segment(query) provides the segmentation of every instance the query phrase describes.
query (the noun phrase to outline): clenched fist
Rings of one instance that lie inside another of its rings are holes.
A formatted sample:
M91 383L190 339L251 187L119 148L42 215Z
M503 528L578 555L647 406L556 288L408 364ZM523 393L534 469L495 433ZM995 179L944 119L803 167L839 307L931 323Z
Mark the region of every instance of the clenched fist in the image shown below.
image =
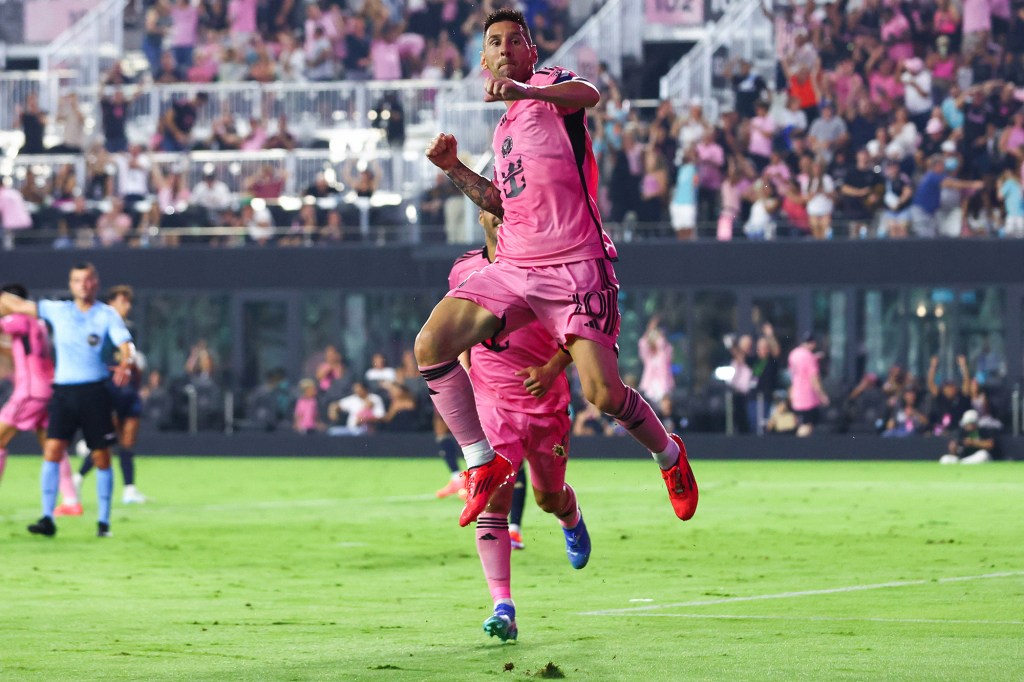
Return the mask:
M443 171L447 171L454 167L458 161L457 148L457 141L454 136L446 133L439 133L436 137L431 140L426 149L426 156L432 163Z
M528 98L532 86L507 78L495 78L488 76L485 81L484 86L484 102L523 100Z

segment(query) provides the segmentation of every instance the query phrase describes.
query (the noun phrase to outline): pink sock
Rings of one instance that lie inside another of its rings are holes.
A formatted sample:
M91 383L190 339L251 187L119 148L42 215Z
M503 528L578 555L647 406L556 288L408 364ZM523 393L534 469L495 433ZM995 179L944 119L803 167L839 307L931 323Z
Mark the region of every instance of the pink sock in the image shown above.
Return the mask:
M577 499L573 488L569 484L564 484L564 489L568 494L566 501L562 508L555 512L556 517L564 528L575 528L579 523L581 516L579 511ZM564 520L569 517L569 521Z
M659 418L650 406L636 390L627 386L627 396L618 414L610 415L638 441L654 454L665 451L668 446L669 436Z
M483 512L478 518L476 525L476 542L477 550L492 598L496 602L500 599L511 599L510 578L510 567L511 545L506 515Z
M74 484L71 465L66 453L61 460L59 466L59 487L63 503L72 504L77 503L77 495Z
M458 443L462 448L487 440L481 427L475 404L472 384L463 366L456 360L447 363L419 368L429 388L432 401Z
M6 464L8 452L6 448L0 448L0 479L2 479Z

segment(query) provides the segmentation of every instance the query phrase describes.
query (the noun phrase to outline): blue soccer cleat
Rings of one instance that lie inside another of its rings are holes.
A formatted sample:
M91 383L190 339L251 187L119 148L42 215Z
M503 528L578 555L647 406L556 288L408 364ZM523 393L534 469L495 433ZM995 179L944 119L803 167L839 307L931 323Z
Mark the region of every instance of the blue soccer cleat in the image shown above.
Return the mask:
M591 551L591 543L588 531L581 515L580 520L576 527L572 529L563 528L566 544L566 552L571 565L576 569L583 569L588 563Z
M484 631L490 636L496 636L504 642L517 639L518 631L515 619L515 607L505 604L497 604L494 609L494 614L484 621L483 626Z

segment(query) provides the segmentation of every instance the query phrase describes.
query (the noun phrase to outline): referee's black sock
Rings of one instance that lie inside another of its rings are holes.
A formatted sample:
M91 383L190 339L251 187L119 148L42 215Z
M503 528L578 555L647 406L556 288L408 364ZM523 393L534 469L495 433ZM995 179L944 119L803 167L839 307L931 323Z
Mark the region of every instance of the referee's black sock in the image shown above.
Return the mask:
M94 466L94 464L91 451L84 459L79 469L79 474L84 477Z
M134 485L135 476L134 459L134 451L127 448L119 448L119 460L124 486Z

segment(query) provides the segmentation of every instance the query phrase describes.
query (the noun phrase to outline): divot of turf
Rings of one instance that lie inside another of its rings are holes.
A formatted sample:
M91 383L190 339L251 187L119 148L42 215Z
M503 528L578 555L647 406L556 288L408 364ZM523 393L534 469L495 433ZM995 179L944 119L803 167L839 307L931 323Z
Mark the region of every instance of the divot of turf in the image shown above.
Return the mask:
M548 662L545 666L534 673L534 676L544 679L564 679L565 675L557 665L552 662Z

